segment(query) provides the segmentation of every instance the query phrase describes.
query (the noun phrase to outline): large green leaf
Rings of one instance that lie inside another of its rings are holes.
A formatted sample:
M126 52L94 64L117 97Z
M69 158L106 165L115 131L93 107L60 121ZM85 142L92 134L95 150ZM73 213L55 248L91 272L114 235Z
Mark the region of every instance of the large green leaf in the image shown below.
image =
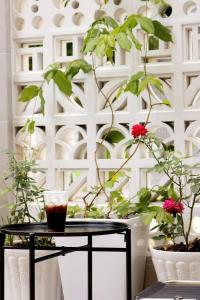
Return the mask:
M45 74L44 72L44 78L48 83L52 80L55 75L57 71L57 69L52 69L48 70Z
M54 81L57 86L61 92L65 94L66 95L70 96L72 93L72 86L70 81L65 75L62 71L58 70L57 71L54 77L53 78Z
M95 50L95 54L98 56L102 56L101 57L105 56L106 52L106 45L105 40L103 41L100 42L102 43L99 42Z
M140 71L138 72L131 77L131 81L134 81L140 79L145 76L145 75L144 71Z
M122 32L121 32L117 34L117 40L121 48L127 51L131 51L130 50L132 46L132 45L129 39L128 39L126 34Z
M34 85L31 85L23 89L19 96L19 97L18 101L21 102L27 102L39 95L38 94L40 89L39 87Z
M118 23L113 18L109 16L104 16L103 19L105 21L106 25L112 27L113 29L117 27L118 27Z
M129 29L126 31L128 35L132 41L135 46L135 47L137 50L141 50L142 46L142 45L139 41L138 39L137 41L137 39L134 35L131 29Z
M154 27L153 23L151 19L144 16L137 15L136 17L135 17L137 21L140 25L143 30L148 33L153 34L154 34Z
M166 42L171 42L172 40L172 35L169 29L161 24L159 21L154 20L153 23L155 31L155 33L154 31L155 36L162 40Z
M125 89L126 93L128 91L133 94L136 95L138 95L139 85L139 80L134 80L136 81L130 81L127 85Z
M88 73L92 70L92 66L86 61L82 59L78 59L68 64L66 72L66 77L71 80L73 78L78 74L81 69L84 73Z

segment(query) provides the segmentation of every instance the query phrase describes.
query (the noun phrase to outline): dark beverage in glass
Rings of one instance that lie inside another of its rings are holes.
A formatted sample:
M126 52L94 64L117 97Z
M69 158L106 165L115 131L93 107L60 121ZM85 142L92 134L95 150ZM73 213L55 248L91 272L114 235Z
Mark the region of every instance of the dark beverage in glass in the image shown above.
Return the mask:
M45 206L47 219L48 229L54 231L64 231L65 225L66 216L67 210L67 205L62 205L64 204L58 205L54 205L50 204L52 205L47 205Z

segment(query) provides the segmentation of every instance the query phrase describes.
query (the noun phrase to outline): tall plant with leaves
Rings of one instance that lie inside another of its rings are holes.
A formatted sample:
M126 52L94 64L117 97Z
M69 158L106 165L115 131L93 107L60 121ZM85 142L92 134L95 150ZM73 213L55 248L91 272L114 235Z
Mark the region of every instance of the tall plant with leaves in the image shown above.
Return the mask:
M152 87L160 93L163 93L163 86L162 81L158 79L155 75L148 73L146 64L147 62L147 52L150 46L157 45L160 40L166 42L172 42L172 36L170 30L158 21L139 14L132 14L127 17L123 23L119 23L111 17L106 15L92 23L84 38L82 51L84 55L90 55L104 58L112 64L114 64L114 54L118 46L126 52L130 52L134 48L142 55L143 50L143 56L144 66L143 71L138 72L125 81L117 93L117 98L124 92L128 92L138 97L146 89L149 96L149 110L145 124L148 123L151 111L153 107L152 96L151 91ZM113 133L114 115L111 98L104 93L99 85L96 71L98 67L90 64L84 59L79 59L66 64L65 68L61 69L59 64L52 64L44 74L44 82L41 87L34 85L26 87L21 93L19 97L19 102L28 102L37 97L40 99L43 114L44 114L45 100L43 94L43 84L48 84L52 81L64 95L69 96L73 94L72 86L72 82L74 78L81 70L85 73L93 72L96 83L99 91L105 99L105 106L109 106L111 113L111 120L110 127L104 136L101 142L97 147L94 156L97 170L97 174L99 185L91 201L88 203L87 199L89 195L93 194L93 191L89 191L83 198L86 212L92 207L96 198L103 191L109 202L113 195L107 193L106 188L106 184L113 182L129 160L133 157L139 146L139 141L135 149L119 168L112 174L105 184L101 181L97 157L97 154L101 146ZM35 121L28 119L24 127L31 133L34 132ZM137 30L144 32L145 36L145 42L143 46L135 34ZM151 0L157 4L165 4L164 0ZM165 99L162 104L170 105L169 101ZM109 3L109 0L101 1L101 5ZM69 0L64 3L68 4Z

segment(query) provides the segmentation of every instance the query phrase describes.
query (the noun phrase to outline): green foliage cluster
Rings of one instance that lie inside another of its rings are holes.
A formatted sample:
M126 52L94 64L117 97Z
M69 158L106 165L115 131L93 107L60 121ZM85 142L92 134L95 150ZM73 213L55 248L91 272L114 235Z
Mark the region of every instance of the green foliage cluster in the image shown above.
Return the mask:
M188 209L189 213L189 223L187 227L184 223L183 213L167 213L162 207L147 205L147 209L144 209L148 214L145 222L149 223L154 219L156 220L158 228L161 234L156 239L170 239L175 243L177 237L183 238L186 246L188 248L192 222L194 206L200 197L200 187L199 164L193 165L187 165L187 157L182 156L180 152L175 152L173 145L169 145L164 143L153 134L149 132L144 136L134 139L129 142L129 146L131 144L138 143L138 140L145 145L155 160L156 164L150 171L158 173L165 177L167 180L166 186L156 186L149 190L150 194L149 193L147 204L153 201L163 201L167 199L172 199L176 202L182 203L184 207Z
M43 194L44 190L37 186L35 179L31 175L34 171L37 166L35 160L31 159L26 159L19 161L16 158L14 154L9 154L9 169L7 173L3 176L2 181L6 187L5 189L1 191L1 196L6 194L10 195L10 202L3 206L9 209L9 216L4 220L3 218L3 223L10 224L17 224L27 222L42 221L44 217L44 205ZM35 218L30 212L30 204L38 202L38 208L41 208L38 219ZM39 245L43 244L47 245L51 244L51 239L45 238L38 238L36 242L38 246ZM13 236L8 236L6 242L11 245L14 241ZM29 242L24 238L20 237L20 240L24 243Z

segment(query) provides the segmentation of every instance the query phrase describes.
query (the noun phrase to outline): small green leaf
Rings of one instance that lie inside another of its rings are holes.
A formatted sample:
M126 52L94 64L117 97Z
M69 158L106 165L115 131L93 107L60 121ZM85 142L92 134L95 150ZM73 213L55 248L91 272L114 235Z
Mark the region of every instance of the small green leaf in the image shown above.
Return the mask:
M34 133L35 129L35 121L33 120L32 119L29 123L27 128L29 133L32 135Z
M167 106L172 107L169 99L164 99L163 98L162 103Z
M39 95L38 94L40 89L39 87L34 85L31 85L23 89L19 96L19 97L18 101L21 102L27 102Z
M118 99L120 97L124 90L124 86L122 85L118 90L116 95L116 99Z
M114 182L111 180L110 180L106 182L105 185L106 188L113 188L113 187L115 183L116 182Z
M159 50L159 39L153 36L150 36L149 39L149 50Z
M172 41L172 36L170 30L166 27L162 25L159 21L154 20L153 23L153 24L155 31L155 36L162 40L166 42L172 42L173 40Z
M45 104L45 100L43 96L43 91L41 87L39 93L41 107L41 111L43 116L45 115L45 110L44 112Z

